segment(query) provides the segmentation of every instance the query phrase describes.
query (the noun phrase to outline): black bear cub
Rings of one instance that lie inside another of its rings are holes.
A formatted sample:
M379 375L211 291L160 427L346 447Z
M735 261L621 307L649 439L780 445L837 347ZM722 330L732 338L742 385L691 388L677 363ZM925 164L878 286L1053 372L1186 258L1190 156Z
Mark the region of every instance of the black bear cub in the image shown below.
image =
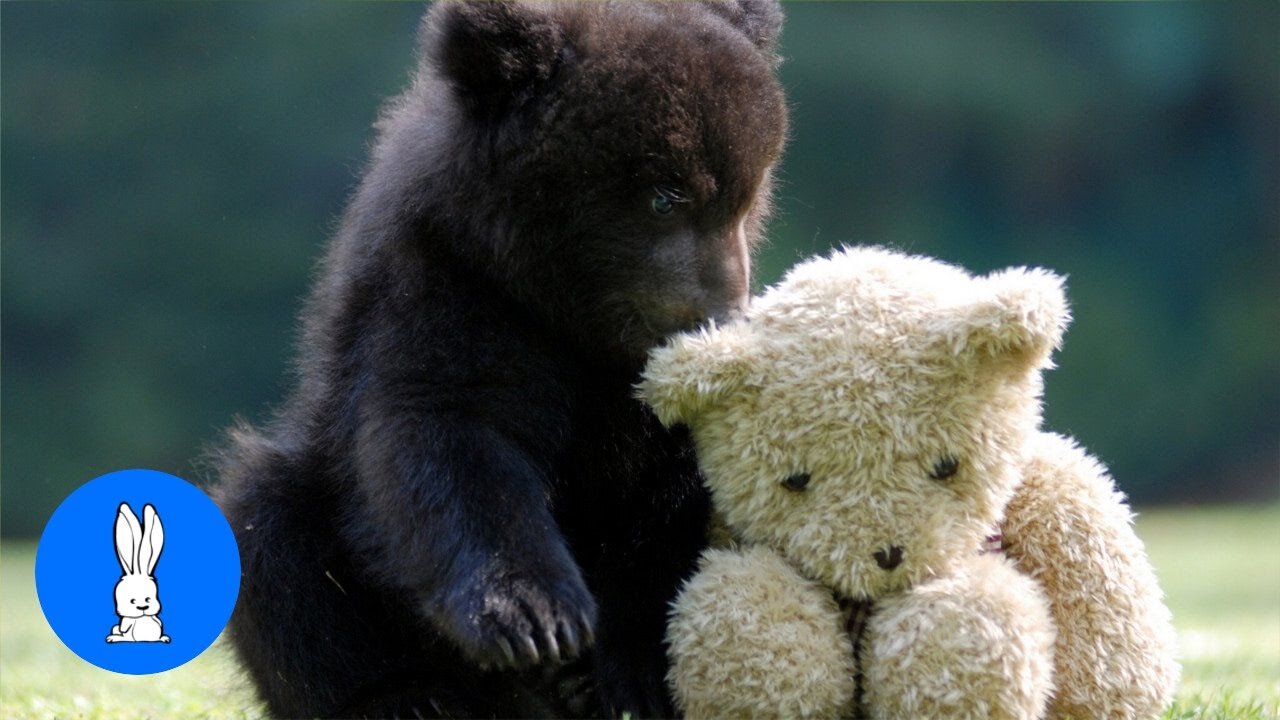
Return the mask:
M782 17L776 0L727 0L703 3L441 3L429 9L420 29L419 66L409 89L384 110L370 163L320 269L304 313L295 390L264 428L237 427L219 461L219 497L242 549L243 583L230 631L232 643L272 715L293 717L547 716L570 713L669 716L662 642L666 608L703 546L708 505L685 434L665 431L631 395L648 350L670 333L738 314L747 302L750 251L767 213L771 168L782 150L786 119L774 48Z

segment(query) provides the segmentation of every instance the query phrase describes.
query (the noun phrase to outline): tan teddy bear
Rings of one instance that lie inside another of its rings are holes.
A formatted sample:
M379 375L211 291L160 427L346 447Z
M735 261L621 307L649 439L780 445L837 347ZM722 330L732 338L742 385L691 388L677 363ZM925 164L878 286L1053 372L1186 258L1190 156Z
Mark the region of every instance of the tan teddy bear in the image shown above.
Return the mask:
M680 337L654 352L639 391L664 423L689 426L716 509L737 543L709 551L673 606L667 638L672 662L669 680L681 710L693 717L810 717L1129 718L1154 716L1169 700L1178 678L1170 617L1126 506L1102 467L1065 438L1040 432L1041 375L1070 320L1060 278L1042 270L1013 269L978 278L943 262L863 247L801 264L755 302L746 321Z

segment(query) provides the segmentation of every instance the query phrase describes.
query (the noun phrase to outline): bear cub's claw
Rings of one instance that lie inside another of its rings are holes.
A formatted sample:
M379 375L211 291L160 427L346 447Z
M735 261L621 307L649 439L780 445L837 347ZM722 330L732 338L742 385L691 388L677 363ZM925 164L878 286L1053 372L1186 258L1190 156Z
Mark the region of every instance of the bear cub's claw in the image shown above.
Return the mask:
M580 578L575 576L556 582L520 574L511 574L475 585L454 609L456 635L465 651L481 666L520 669L543 663L558 664L575 658L594 643L596 604Z

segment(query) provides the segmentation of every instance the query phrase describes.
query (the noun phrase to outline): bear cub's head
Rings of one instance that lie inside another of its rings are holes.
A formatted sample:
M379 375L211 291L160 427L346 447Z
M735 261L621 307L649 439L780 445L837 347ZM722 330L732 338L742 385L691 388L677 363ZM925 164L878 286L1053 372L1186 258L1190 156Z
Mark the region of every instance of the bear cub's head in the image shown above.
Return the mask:
M1048 367L1069 319L1061 278L1040 270L1012 269L979 278L939 261L874 248L856 248L800 264L752 305L748 320L681 336L653 353L639 392L665 423L689 425L715 505L732 531L745 541L772 547L809 575L851 599L874 599L953 568L957 559L977 552L984 538L995 529L1016 484L1022 446L1040 422L1041 369Z
M624 357L638 368L650 348L673 332L742 315L747 305L751 250L760 235L769 206L771 172L781 153L786 130L785 102L776 74L781 11L776 0L727 0L704 2L484 2L440 2L427 13L419 37L420 64L412 89L387 109L382 122L381 158L426 192L410 201L452 241L451 251L554 327L570 331L585 348Z

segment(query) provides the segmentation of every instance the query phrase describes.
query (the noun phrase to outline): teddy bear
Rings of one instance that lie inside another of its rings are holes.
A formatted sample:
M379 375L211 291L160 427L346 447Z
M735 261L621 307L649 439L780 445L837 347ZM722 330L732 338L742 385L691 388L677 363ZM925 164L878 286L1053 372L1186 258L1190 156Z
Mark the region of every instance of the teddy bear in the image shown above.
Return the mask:
M1171 618L1125 502L1104 468L1070 439L1041 430L1042 377L1070 319L1062 278L1043 270L1016 268L977 277L948 263L877 247L859 247L803 262L753 302L744 320L683 334L653 352L637 392L665 425L687 425L727 543L707 550L671 607L667 635L670 686L680 710L690 717L803 717L1134 718L1155 716L1170 699L1179 676Z

